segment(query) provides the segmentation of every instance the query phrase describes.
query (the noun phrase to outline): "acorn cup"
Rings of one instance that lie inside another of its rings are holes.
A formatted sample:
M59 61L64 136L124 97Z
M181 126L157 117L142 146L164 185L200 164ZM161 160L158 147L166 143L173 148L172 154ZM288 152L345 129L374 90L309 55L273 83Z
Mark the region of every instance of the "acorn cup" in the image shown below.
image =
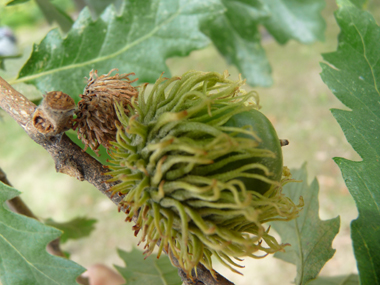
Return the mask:
M117 122L116 142L111 141L108 151L112 159L108 174L114 177L108 181L118 183L111 188L112 193L125 195L119 207L126 207L127 221L135 220L135 236L140 235L140 242L145 243L145 253L148 257L158 245L158 255L165 249L170 258L175 257L179 265L191 279L191 270L201 263L214 274L211 258L212 254L223 264L235 272L240 273L233 267L243 267L232 259L240 261L242 257L262 258L268 254L283 250L286 245L278 243L263 224L275 220L287 221L296 218L302 206L302 199L298 206L282 194L282 186L291 181L289 169L283 167L280 141L273 127L267 118L259 111L258 96L254 91L248 92L240 88L246 82L240 79L236 81L229 80L227 73L188 71L181 77L159 78L149 93L145 94L147 85L140 86L140 95L131 97L131 107L127 109L121 101L115 103Z
M88 146L98 155L98 148L101 144L106 147L110 146L109 141L116 141L116 134L117 130L115 121L118 121L114 107L115 102L120 103L126 113L130 112L128 108L132 97L138 94L137 89L130 84L139 79L130 80L128 76L135 75L134 73L124 74L111 76L111 73L118 69L112 69L108 74L104 75L98 76L97 71L91 71L88 79L88 83L84 90L84 94L79 96L83 99L79 101L76 113L75 125L73 126L73 130L77 130L78 136L85 145L84 152Z

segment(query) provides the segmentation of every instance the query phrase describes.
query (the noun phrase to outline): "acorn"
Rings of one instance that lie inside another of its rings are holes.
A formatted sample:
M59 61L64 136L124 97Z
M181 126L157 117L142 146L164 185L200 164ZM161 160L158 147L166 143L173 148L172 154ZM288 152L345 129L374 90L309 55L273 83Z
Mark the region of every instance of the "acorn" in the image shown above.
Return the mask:
M112 159L108 174L114 177L108 181L118 183L111 188L112 194L125 195L119 207L126 207L127 221L134 221L135 236L140 235L140 243L145 243L145 253L148 257L158 245L158 257L163 250L178 261L177 265L191 278L193 269L200 263L213 273L211 256L213 256L233 271L239 273L234 267L244 267L233 260L241 261L243 257L261 258L269 254L283 250L286 245L278 243L264 223L277 220L286 221L296 218L303 202L298 205L282 194L282 186L291 180L289 170L283 166L281 144L270 121L259 110L259 97L255 91L247 92L240 87L246 82L240 78L236 81L228 79L228 73L189 71L179 77L166 78L162 76L156 81L151 91L146 93L147 84L140 87L140 93L131 99L131 108L127 114L121 103L115 103L118 120L116 139L108 150Z

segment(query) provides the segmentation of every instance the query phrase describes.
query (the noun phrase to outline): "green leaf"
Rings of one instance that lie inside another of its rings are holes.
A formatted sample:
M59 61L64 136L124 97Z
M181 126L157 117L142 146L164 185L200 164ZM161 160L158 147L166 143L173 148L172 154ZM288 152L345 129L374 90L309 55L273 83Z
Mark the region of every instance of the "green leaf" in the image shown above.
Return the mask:
M145 1L135 0L125 1L125 8L121 15L117 15L113 5L109 6L97 21L93 21L87 7L82 11L65 39L63 39L57 30L51 30L39 45L35 45L31 56L20 72L16 82L26 82L34 84L42 92L54 90L60 90L78 100L86 84L84 77L88 76L90 69L97 69L99 74L103 74L114 68L118 68L123 73L135 71L141 82L154 82L164 70L166 76L171 75L164 61L170 57L188 55L191 51L205 47L209 42L208 38L199 30L199 22L223 11L223 7L218 0L191 0L187 1L173 0L168 1L152 0Z
M71 220L67 222L62 223L56 222L50 218L45 221L45 224L56 228L62 231L63 233L60 238L60 243L65 243L69 239L78 239L89 236L95 228L94 224L98 221L94 219L90 219L83 217L79 217Z
M114 4L116 8L116 10L120 10L124 1L122 0L84 0L84 1L86 5L91 11L94 18L97 18L106 8L108 6L111 4Z
M319 277L306 283L308 285L358 285L360 284L359 280L359 276L355 274L351 274L349 275L340 276L326 277Z
M219 51L227 60L230 64L234 64L242 73L244 77L250 85L272 86L271 68L261 43L261 36L258 26L263 23L270 33L275 37L277 41L283 44L290 39L294 39L304 43L310 43L316 40L323 40L325 27L325 23L320 13L324 6L324 0L318 0L305 1L301 0L274 0L270 1L256 0L222 0L223 5L226 7L226 13L218 16L213 20L206 23L202 26L202 31L209 36Z
M286 43L289 39L294 39L302 43L311 43L317 40L324 40L324 32L326 25L324 20L320 13L323 9L325 5L325 0L310 0L306 1L302 0L272 0L270 1L265 1L267 8L270 12L271 16L264 21L264 24L266 28L277 41L282 44Z
M362 9L366 7L368 3L368 0L350 0L351 2L359 8Z
M68 32L70 29L73 23L73 21L69 15L68 15L58 7L52 3L48 0L35 0L36 2L49 24L51 24L56 21L64 33ZM29 0L12 0L7 3L6 6L12 6L28 2Z
M351 223L351 236L359 273L361 284L380 284L380 245L379 241L380 235L380 178L379 174L380 164L380 146L379 142L380 126L379 90L380 82L380 55L379 51L380 39L380 28L369 13L358 9L349 0L339 0L338 4L340 8L336 13L336 19L341 29L337 51L332 53L324 54L323 58L330 64L321 64L323 70L321 76L325 83L339 100L348 107L351 111L333 109L332 113L340 125L348 141L361 157L363 161L350 161L340 157L334 159L340 168L346 184L355 201L360 216Z
M31 0L12 0L8 2L7 1L6 6L11 6L20 4L25 3Z
M115 265L115 267L123 277L128 285L180 285L183 283L178 275L178 269L172 265L169 259L166 255L162 254L158 260L155 256L151 256L144 260L144 257L142 252L134 248L131 252L126 252L122 250L118 249L118 255L125 263L126 267L120 267Z
M297 275L295 281L296 285L304 284L308 281L317 277L318 274L327 261L334 255L335 251L331 246L334 238L339 231L340 221L339 216L329 220L322 221L319 217L319 204L318 199L319 187L316 179L308 186L307 181L306 164L300 169L291 171L292 177L297 180L302 180L302 182L294 183L290 183L284 186L283 192L294 201L298 201L299 197L302 196L304 201L304 207L297 218L288 222L272 222L274 228L279 234L283 243L288 243L292 245L285 248L285 252L277 252L274 256L297 266Z
M73 21L69 15L68 15L58 7L52 3L48 0L35 0L40 9L44 15L49 24L52 24L53 22L57 22L57 23L64 33L68 32L70 29L73 23Z
M44 284L48 285L55 284L77 284L75 279L86 270L79 265L69 260L59 257L51 255L46 251L46 247L49 242L59 237L61 233L59 230L49 227L34 219L11 212L4 202L20 194L20 192L0 182L0 279L3 285L24 284Z
M242 73L243 77L247 79L247 83L253 86L270 86L273 82L271 76L271 68L261 43L261 36L257 25L265 18L269 16L269 12L265 8L260 0L246 1L247 2L237 0L231 1L222 0L223 3L227 9L226 13L222 15L202 26L202 31L209 36L219 51L227 60L230 64L234 64Z

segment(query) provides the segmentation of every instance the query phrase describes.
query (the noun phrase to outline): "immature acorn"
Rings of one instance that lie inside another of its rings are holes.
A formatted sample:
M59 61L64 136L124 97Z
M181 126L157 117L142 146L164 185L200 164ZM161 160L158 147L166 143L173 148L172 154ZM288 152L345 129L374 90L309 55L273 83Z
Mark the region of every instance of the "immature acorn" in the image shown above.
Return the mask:
M137 89L130 84L138 79L130 80L129 75L134 75L134 73L124 74L111 76L111 73L118 69L112 69L108 74L104 75L98 76L97 71L91 71L88 79L88 83L84 90L84 94L79 96L83 99L78 104L78 108L76 112L77 117L73 129L77 129L78 137L85 145L84 152L89 145L97 154L99 145L108 146L110 141L115 141L117 128L114 121L118 121L113 105L117 102L123 106L124 112L128 113L128 108L132 96L137 95Z
M74 100L68 95L60 91L51 91L46 94L43 99L41 103L34 112L32 122L34 127L41 133L50 136L55 136L60 134L70 129L72 125L73 121L73 116L76 106Z
M232 260L247 256L257 258L282 250L286 245L278 243L263 224L275 220L289 220L296 217L302 205L296 205L281 193L282 186L291 180L289 170L282 165L282 156L280 142L273 127L267 118L258 111L258 95L254 92L246 92L240 88L245 82L240 79L236 81L227 79L228 75L208 72L189 71L181 77L166 78L160 77L149 94L145 94L146 85L142 86L139 95L132 98L132 107L127 114L122 104L116 104L119 121L116 140L108 150L112 159L109 173L118 184L111 188L112 193L126 195L119 206L127 208L127 221L137 221L133 227L136 236L141 233L140 242L145 242L146 256L150 255L158 243L158 257L163 249L178 260L179 265L191 278L191 270L201 263L213 273L211 258L212 254L222 263L237 273L232 266L243 267Z

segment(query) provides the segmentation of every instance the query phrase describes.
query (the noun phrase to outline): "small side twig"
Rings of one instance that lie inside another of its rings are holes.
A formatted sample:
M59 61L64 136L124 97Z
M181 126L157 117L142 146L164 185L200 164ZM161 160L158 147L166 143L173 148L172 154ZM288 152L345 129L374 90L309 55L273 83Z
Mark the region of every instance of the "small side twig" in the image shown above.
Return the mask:
M10 86L4 79L0 77L0 107L10 115L25 131L34 141L46 149L54 160L57 172L65 173L76 178L81 181L85 180L93 185L110 199L114 204L118 205L124 197L115 195L108 191L113 185L109 183L105 183L110 177L104 175L105 170L102 164L86 153L82 152L81 148L69 139L64 133L62 137L54 136L47 136L40 133L34 127L32 123L32 116L37 106L30 101L23 95ZM214 272L217 277L215 281L212 275L202 264L197 265L197 276L193 275L194 280L187 279L185 273L179 268L179 274L186 285L198 285L202 284L209 285L234 285L232 283L217 272Z

